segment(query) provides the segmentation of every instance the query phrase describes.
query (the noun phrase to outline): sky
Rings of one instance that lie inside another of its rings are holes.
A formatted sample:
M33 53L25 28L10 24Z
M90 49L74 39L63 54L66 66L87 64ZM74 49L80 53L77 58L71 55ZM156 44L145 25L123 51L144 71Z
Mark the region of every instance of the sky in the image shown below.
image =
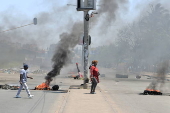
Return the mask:
M24 14L31 18L32 17L33 17L39 13L46 11L50 11L52 6L54 5L52 4L58 4L58 6L66 6L66 5L71 3L76 4L76 2L70 2L70 0L54 0L56 1L52 0L47 2L47 0L23 0L25 1L21 0L0 0L1 2L1 4L3 4L0 8L0 12L2 12L8 10L13 9L13 11L16 11L22 14ZM134 11L135 8L136 10L136 5L141 3L145 3L147 1L153 1L151 0L129 0L129 4L128 8L129 12L128 12L127 16L129 16L129 18L133 18L134 17L137 15L138 11ZM72 6L72 9L76 10L76 7Z
M44 11L49 11L52 6L52 4L55 2L51 0L51 2L48 1L47 3L47 0L0 0L1 2L1 4L4 4L0 7L0 11L4 11L9 9L13 9L20 12L20 13L24 13L24 14L29 16L32 17L37 14ZM59 6L63 6L67 4L67 0L62 0L62 3L61 0L56 0L56 2L59 2L57 3L61 5Z
M10 29L8 28L16 27L27 24L32 23L32 19L36 17L38 18L38 22L37 26L29 26L26 28L20 28L20 30L10 31L3 35L6 35L14 33L19 33L24 35L25 31L31 30L30 31L30 33L33 33L33 31L37 31L38 35L33 35L29 36L31 37L33 41L37 41L41 46L43 42L47 42L43 45L46 47L55 42L59 41L59 35L63 32L65 32L70 29L74 22L81 21L83 22L83 12L77 12L76 10L76 6L67 6L67 4L72 4L76 5L76 0L23 0L0 0L1 4L0 11L1 16L0 17L0 23L1 21L0 28L1 30ZM110 28L116 37L116 33L119 28L133 21L140 16L140 13L147 8L149 4L155 1L160 2L166 5L168 1L169 0L129 0L125 7L118 6L120 7L118 11L116 16L117 20L112 24ZM102 41L99 40L97 43L93 43L96 38L98 38L98 35L94 29L90 32L93 36L92 43L95 46L99 46ZM103 41L108 42L109 39L105 38ZM19 37L25 37L20 35L19 35ZM48 24L48 27L44 26ZM35 40L36 37L40 37ZM49 29L54 29L50 31ZM109 34L107 35L111 35L113 34ZM61 9L59 8L62 7Z

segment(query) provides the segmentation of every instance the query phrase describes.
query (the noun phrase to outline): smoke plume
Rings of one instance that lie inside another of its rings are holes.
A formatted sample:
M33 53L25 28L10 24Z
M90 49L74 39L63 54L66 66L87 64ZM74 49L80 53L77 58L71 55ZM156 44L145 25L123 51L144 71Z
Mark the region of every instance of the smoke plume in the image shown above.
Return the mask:
M122 14L122 12L126 12L128 11L123 9L127 9L128 0L107 0L107 3L106 0L100 0L97 4L97 10L92 12L98 12L98 14L91 18L90 21L90 27L92 28L90 32L91 34L92 35L102 39L99 39L95 40L96 44L94 45L101 45L101 43L106 44L107 44L114 41L113 37L116 36L114 32L118 32L115 30L121 26L121 24L118 25L120 26L115 27L115 23L121 21L120 17ZM108 37L106 38L101 38L103 37Z
M12 8L6 10L2 12L0 12L1 16L0 21L1 21L0 30L0 50L1 56L0 61L1 65L0 68L4 66L8 67L10 66L12 67L17 65L13 65L13 62L19 64L25 62L29 63L25 60L26 53L30 56L34 56L38 55L33 53L31 54L28 53L23 50L23 45L36 45L39 50L46 50L49 46L51 43L55 43L59 41L59 38L60 34L71 29L77 19L75 21L75 18L79 16L71 16L76 12L76 8L72 9L66 5L66 4L62 6L60 1L60 3L57 2L56 4L52 4L50 9L41 11L36 14L32 15L28 17L26 12L23 14L22 12ZM30 24L33 23L33 18L34 18L36 17L38 21L38 25ZM26 25L29 24L31 25L12 30L9 30L17 27ZM51 3L45 3L44 4L45 0L42 5L46 6L46 5ZM33 49L31 50L35 51L37 50ZM57 1L52 1L55 2ZM5 31L7 32L2 32ZM12 58L10 57L13 56Z
M82 34L83 28L82 22L79 22L75 23L73 27L71 32L69 33L62 33L60 36L60 41L58 42L56 50L54 55L52 59L53 63L53 69L49 72L45 78L47 80L52 80L52 78L60 74L60 72L64 65L66 65L70 59L70 54L72 49L78 44L79 40L79 36Z
M163 61L165 62L162 62L159 66L157 70L157 72L156 76L147 88L147 89L160 90L161 90L164 85L166 79L166 75L168 71L169 66L169 62L167 61Z
M107 23L108 24L111 22L116 20L116 12L118 11L119 7L123 7L125 3L128 3L128 0L107 0L107 2L104 0L102 0L99 2L100 6L100 7L98 11L100 15L105 17L104 20L106 23L104 23L105 25Z
M79 22L81 23L75 23L73 27L71 32L69 33L62 33L60 36L60 40L58 44L54 55L52 59L53 63L53 69L49 72L45 78L47 80L52 80L52 78L60 74L60 72L64 65L66 65L69 60L69 56L71 52L70 50L74 48L78 43L79 40L79 36L82 34L83 30L83 22ZM101 4L99 8L98 12L100 15L100 17L95 18L90 21L95 22L99 22L99 19L96 19L104 16L105 16L105 19L102 25L107 23L109 26L110 22L111 22L115 20L116 18L115 14L119 7L118 3L125 3L128 1L126 0L109 0L106 2L103 0L101 0L99 4Z

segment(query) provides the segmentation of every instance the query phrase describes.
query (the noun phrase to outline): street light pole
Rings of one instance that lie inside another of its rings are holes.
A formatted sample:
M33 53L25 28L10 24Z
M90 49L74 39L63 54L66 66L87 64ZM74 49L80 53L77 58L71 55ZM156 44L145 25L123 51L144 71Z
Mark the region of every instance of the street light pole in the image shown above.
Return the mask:
M84 11L84 88L86 89L87 88L87 84L86 84L88 81L88 60L89 52L88 48L89 44L89 17L88 10Z
M33 21L34 22L26 25L25 25L17 27L10 29L2 31L0 33L8 32L8 31L16 29L23 27L25 27L33 24L36 25L37 25L37 18L34 18Z

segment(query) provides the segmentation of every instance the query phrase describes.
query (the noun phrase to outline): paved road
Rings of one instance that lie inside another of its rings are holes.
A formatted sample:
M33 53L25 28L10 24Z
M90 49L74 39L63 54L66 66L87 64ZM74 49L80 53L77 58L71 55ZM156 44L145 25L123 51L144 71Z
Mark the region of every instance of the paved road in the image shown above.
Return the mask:
M169 108L170 102L170 82L167 80L163 90L164 95L160 96L146 95L140 95L149 84L151 80L144 77L138 80L133 76L128 77L130 78L124 79L119 79L115 78L115 73L107 69L102 69L101 72L106 74L106 77L99 80L102 81L98 85L102 91L103 94L110 106L112 108L118 113L170 113L170 106ZM66 78L65 75L60 75L53 81L51 85L57 84L60 85L60 90L62 91L39 91L31 90L32 94L36 96L32 99L28 99L27 96L26 92L23 90L21 94L22 98L14 98L16 94L17 90L4 90L0 89L0 109L2 113L54 113L60 110L64 100L66 93L62 92L69 89L70 85L79 85L77 81L77 80ZM28 81L28 86L32 89L36 86L40 84L45 80L43 79L45 75L31 75L35 77L34 78L34 79ZM7 79L12 77L8 76L5 75L6 80L5 81L8 82L12 83L16 83L19 81L14 76L12 81ZM0 82L2 85L3 81L0 75Z
M30 90L31 92L31 94L35 95L33 99L29 99L25 90L22 90L21 95L19 95L23 98L15 98L15 96L17 92L17 90L8 90L0 89L0 101L1 99L0 106L0 112L3 113L57 113L61 106L63 101L63 99L66 94L65 92L69 89L70 85L71 81L75 81L73 79L67 78L66 79L64 75L59 75L51 84L51 86L55 84L59 85L60 86L60 90L58 91L50 91L34 90ZM31 75L35 78L32 80L28 80L28 85L30 89L31 89L45 81L43 79L45 75ZM10 81L10 83L17 84L18 82L18 80L17 79L13 80L10 80L11 77L9 75L5 75L7 76L6 79L8 79L4 82L6 83ZM1 84L5 81L1 80ZM15 76L19 76L17 75L12 75Z
M135 78L136 77L132 75L128 78L115 78L115 74L113 71L113 74L109 73L106 75L105 79L103 78L101 78L101 82L98 86L102 89L106 97L110 102L110 106L111 106L116 109L117 112L124 113L170 113L170 95L170 82L166 81L163 90L164 95L161 96L157 95L158 96L150 95L140 95L141 92L142 94L145 88L151 83L151 79L147 79L147 77L143 77L140 79L139 80Z

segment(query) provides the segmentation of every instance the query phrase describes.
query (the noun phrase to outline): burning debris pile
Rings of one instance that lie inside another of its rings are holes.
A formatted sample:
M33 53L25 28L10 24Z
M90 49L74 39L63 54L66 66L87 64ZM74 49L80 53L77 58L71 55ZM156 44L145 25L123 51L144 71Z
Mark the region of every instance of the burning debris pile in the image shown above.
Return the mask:
M164 61L164 62L160 64L159 68L158 68L156 77L154 77L153 81L152 81L146 89L147 90L144 90L143 94L146 95L162 95L161 89L163 88L165 82L166 76L166 74L168 70L169 66L169 62L168 61Z

